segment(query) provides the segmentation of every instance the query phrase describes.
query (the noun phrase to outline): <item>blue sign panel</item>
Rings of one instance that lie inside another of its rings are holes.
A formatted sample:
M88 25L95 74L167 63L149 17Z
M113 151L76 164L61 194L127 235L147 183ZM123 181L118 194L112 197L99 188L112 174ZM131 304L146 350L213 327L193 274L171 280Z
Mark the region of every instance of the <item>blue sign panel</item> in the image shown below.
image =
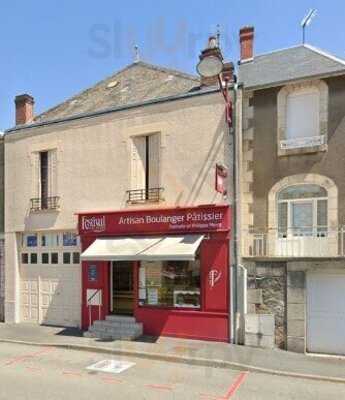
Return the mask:
M90 282L94 282L98 280L98 273L97 266L95 265L89 265L88 268L88 281Z

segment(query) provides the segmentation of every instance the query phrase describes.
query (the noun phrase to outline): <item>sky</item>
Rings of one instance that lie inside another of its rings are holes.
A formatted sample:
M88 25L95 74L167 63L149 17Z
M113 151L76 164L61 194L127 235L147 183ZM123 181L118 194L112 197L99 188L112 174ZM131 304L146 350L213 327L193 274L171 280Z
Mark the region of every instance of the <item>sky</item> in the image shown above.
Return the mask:
M206 0L128 0L124 1L110 0L29 0L0 0L0 132L14 125L14 96L29 92L35 99L35 113L39 114L133 62L135 44L139 47L140 59L155 64L170 67L194 74L199 53L206 45L208 36L215 33L219 24L223 54L227 60L238 61L238 30L245 25L255 25L255 55L302 43L300 21L310 8L317 8L318 14L307 29L306 39L308 43L341 57L345 58L345 31L344 27L345 5L344 0L220 0L216 1Z

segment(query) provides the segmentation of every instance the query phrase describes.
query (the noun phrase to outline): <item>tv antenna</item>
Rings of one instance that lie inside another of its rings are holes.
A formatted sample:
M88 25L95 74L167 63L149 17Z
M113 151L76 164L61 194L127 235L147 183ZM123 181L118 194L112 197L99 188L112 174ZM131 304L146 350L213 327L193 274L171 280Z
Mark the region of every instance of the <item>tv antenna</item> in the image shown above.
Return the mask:
M134 45L134 63L138 63L140 60L140 54L139 47L138 45Z
M316 15L317 13L317 9L310 9L308 13L306 15L301 22L302 32L302 43L305 44L305 31L307 26L309 26L312 20Z
M220 29L220 24L217 24L216 27L216 35L217 41L217 45L220 49L220 38L221 34Z

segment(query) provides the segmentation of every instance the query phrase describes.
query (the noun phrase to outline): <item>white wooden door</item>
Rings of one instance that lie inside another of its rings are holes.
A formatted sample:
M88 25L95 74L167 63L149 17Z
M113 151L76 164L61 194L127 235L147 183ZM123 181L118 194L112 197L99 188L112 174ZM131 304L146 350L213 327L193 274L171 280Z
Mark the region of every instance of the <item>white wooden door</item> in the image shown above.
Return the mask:
M39 288L37 280L23 280L21 283L21 308L22 320L26 322L39 323Z
M307 350L310 352L332 354L345 354L345 274L337 273L314 273L307 276Z

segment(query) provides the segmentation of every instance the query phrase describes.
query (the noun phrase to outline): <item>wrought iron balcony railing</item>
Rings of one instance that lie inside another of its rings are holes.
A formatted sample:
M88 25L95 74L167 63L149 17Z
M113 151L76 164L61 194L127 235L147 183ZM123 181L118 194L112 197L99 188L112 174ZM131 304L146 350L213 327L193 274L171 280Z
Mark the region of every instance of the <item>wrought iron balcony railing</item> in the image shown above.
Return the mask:
M50 210L57 210L59 207L59 199L61 199L57 196L53 196L51 197L33 198L30 200L31 206L31 211Z
M164 188L152 188L148 189L142 189L128 190L127 192L128 196L128 200L126 200L130 203L151 202L158 202L162 200L162 193L164 190Z
M242 231L241 235L242 239L242 256L245 257L331 257L345 257L345 226L331 229L323 226L312 228L290 228L282 230L274 229Z

